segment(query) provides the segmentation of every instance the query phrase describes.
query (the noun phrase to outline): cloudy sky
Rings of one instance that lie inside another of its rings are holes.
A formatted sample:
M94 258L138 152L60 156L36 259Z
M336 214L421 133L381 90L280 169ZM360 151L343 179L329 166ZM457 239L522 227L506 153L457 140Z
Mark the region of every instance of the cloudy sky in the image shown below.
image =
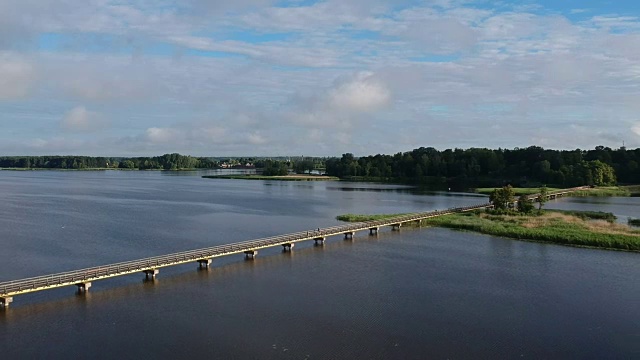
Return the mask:
M540 146L559 149L592 148L598 145L640 147L640 3L636 0L526 0L516 1L454 0L85 0L0 0L0 155L70 154L116 156L158 155L173 152L200 156L255 155L323 155L393 153L423 146L444 148Z

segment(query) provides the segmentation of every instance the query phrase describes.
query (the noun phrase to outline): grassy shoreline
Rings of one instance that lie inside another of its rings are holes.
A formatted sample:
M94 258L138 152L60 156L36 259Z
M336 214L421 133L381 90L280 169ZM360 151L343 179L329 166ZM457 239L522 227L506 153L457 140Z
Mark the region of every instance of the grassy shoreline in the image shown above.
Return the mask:
M621 197L638 196L640 195L640 186L636 185L631 185L627 186L620 186L598 187L574 191L567 196L582 197L610 197L617 196ZM540 188L513 188L515 196L536 194L540 192ZM487 195L491 194L495 188L475 188L474 192ZM560 188L547 188L549 193L564 190Z
M250 174L232 174L228 175L205 175L201 178L216 179L229 179L252 180L266 180L289 181L336 181L340 178L330 176L316 175L295 175L273 176L269 176Z
M515 196L526 195L531 195L540 193L540 188L515 188L514 186L513 190ZM476 188L473 192L485 195L489 195L497 188ZM547 188L548 192L553 192L563 190L560 188L552 188Z
M468 213L460 213L425 219L424 223L428 225L473 232L519 240L612 250L618 250L640 252L640 230L634 229L626 225L614 223L612 214L599 212L561 211L547 211L540 215L494 215L480 211ZM345 214L338 217L342 221L361 221L376 220L387 217L398 216L402 214L364 215Z

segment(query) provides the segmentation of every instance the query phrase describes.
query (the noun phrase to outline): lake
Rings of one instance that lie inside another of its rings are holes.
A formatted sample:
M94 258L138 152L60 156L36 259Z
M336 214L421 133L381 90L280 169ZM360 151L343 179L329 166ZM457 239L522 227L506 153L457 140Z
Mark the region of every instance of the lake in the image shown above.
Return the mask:
M329 238L325 246L315 247L312 242L298 243L292 253L282 253L279 248L261 250L255 261L246 261L239 255L214 259L213 268L198 272L196 264L161 269L155 282L143 282L143 273L96 282L86 295L76 295L74 286L15 297L10 309L0 312L0 353L5 358L148 358L169 359L204 355L221 359L389 359L566 358L585 359L640 358L640 254L524 242L438 228L404 228L399 233L384 229L374 238L362 231L350 242L338 237ZM344 213L398 213L435 210L487 202L484 196L460 193L423 193L406 186L334 182L292 182L201 179L200 175L220 172L34 171L0 171L0 282L303 230L338 225L335 216ZM624 221L629 217L640 218L640 198L563 198L547 203L548 208L611 211Z

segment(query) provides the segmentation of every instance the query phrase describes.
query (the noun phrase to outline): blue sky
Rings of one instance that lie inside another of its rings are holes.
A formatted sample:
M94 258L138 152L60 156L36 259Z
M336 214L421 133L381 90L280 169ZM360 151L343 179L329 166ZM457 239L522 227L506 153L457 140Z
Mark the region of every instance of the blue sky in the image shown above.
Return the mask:
M640 4L635 1L562 0L491 1L481 0L288 0L238 0L231 2L196 0L123 1L101 0L0 0L0 155L73 154L115 156L155 155L172 152L202 156L289 155L327 156L350 152L360 155L405 151L422 146L444 148L540 146L559 149L592 148L598 145L640 147L640 15Z

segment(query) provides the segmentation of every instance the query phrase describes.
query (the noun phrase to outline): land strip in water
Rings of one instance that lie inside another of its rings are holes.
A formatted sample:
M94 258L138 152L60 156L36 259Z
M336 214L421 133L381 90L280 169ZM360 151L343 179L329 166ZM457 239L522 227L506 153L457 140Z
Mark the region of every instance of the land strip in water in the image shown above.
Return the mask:
M251 174L230 174L228 175L208 175L202 176L203 178L218 179L230 179L253 180L266 180L289 181L336 181L340 179L332 176L318 175L290 175L274 176L270 176Z
M623 197L634 196L640 196L640 185L628 185L626 186L605 186L589 188L586 188L582 190L572 192L569 196L580 197L594 196L598 197L619 196ZM526 195L533 195L540 192L540 188L513 188L514 194L515 196ZM473 192L489 195L496 189L494 188L478 188ZM547 188L548 192L560 191L560 188Z
M537 211L531 214L523 215L515 213L499 214L480 210L473 212L447 215L435 218L425 219L424 223L428 225L475 232L520 240L551 243L573 246L590 247L613 250L640 251L640 231L627 225L615 223L615 217L612 213L581 211L546 210L542 212ZM366 215L345 214L337 217L339 221L365 221L369 219ZM382 215L369 215L377 219L396 216L393 213Z

